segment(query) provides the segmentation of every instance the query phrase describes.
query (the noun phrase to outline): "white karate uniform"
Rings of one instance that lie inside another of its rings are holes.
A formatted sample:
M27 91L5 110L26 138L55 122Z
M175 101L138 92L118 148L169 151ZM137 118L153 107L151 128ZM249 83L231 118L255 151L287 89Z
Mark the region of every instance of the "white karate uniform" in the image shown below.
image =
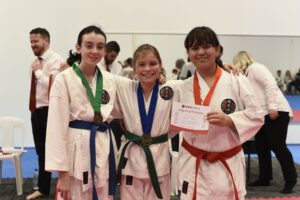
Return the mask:
M78 183L81 185L75 187L82 189L77 194L82 194L82 196L75 196L71 199L84 199L83 197L87 191L92 192L92 182L90 162L90 153L89 144L90 130L77 129L69 127L69 122L74 120L93 121L94 111L88 98L86 90L79 77L75 72L72 67L70 67L57 75L53 84L50 95L50 101L46 142L46 163L45 167L47 171L68 171L69 175L74 178L73 180L79 180L71 182L71 187ZM96 138L96 157L95 180L95 185L97 189L107 186L109 167L110 137L108 131L104 132L97 131ZM103 78L103 93L102 97L101 113L103 117L103 121L111 121L111 115L116 96L116 87L113 75L105 71L101 71ZM98 72L96 72L90 85L95 96L97 76ZM88 183L83 183L83 172L88 172ZM105 196L100 197L98 192L99 198L104 199L110 198L107 191Z
M234 76L228 73L223 70L222 74L213 93L209 106L212 111L222 111L221 106L222 102L228 98L231 103L236 105L234 112L229 115L233 121L238 133L236 133L227 127L222 127L210 124L208 134L193 134L188 132L182 131L184 139L191 145L197 148L210 152L222 152L233 148L241 144L247 140L253 137L263 124L263 117L262 112L257 104L252 88L246 77L242 75ZM197 199L206 200L234 200L235 196L232 180L228 172L220 161L212 163L202 159L200 163L200 167L198 171L197 180ZM181 200L191 200L193 196L195 179L196 158L191 155L185 148L181 148L178 164L179 176L179 183L178 188L182 189L184 183L186 192L181 190ZM226 161L230 168L235 182L240 200L243 199L246 193L245 186L245 163L243 150ZM194 76L185 80L183 84L177 88L178 93L175 94L174 101L184 102L194 104L193 80ZM209 90L208 86L202 77L197 73L198 78L201 91L201 99L204 100Z
M134 199L152 200L157 199L150 180L145 153L142 148L142 147L131 142L128 146L125 153L125 158L127 158L126 164L122 171L121 196L121 200L136 200ZM143 132L141 122L138 105L137 91L138 87L138 82L121 77L117 77L117 93L120 110L121 110L126 128L131 133L142 136ZM159 85L159 92L151 133L151 137L162 135L169 131L170 117L170 113L173 99L173 95L168 99L164 100L160 95L166 87L169 87L167 91L174 94L176 85L178 85L179 81L170 81L162 85ZM153 144L149 146L150 150L151 150L159 181L162 194L164 200L170 199L170 179L169 175L170 171L170 157L168 147L168 142L157 144ZM152 92L147 102L144 98L146 112L147 114L149 108L152 95ZM126 186L126 176L133 176L132 184Z

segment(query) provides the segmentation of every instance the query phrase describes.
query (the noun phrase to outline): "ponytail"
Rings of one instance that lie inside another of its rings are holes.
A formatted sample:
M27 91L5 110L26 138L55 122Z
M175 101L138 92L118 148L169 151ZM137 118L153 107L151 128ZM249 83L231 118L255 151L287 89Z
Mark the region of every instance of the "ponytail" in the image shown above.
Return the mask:
M219 57L215 59L217 60L216 61L217 65L221 67L222 68L224 68L223 63L220 57Z
M70 66L71 66L75 63L73 62L78 62L76 61L80 62L81 60L81 54L80 54L76 52L73 53L71 49L69 52L69 56L67 60L67 64Z

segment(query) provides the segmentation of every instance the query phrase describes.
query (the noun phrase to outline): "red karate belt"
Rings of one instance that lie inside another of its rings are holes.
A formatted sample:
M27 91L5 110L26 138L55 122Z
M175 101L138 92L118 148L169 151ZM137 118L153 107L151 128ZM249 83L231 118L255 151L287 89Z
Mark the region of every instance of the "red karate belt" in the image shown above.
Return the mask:
M200 165L201 158L202 159L209 161L207 162L213 163L217 161L220 161L224 165L228 172L230 174L234 189L235 196L235 200L239 200L237 189L234 181L232 173L226 161L228 158L232 157L241 151L242 147L241 145L235 147L226 151L222 152L210 152L199 149L191 145L184 139L183 140L182 145L192 156L196 157L195 179L194 191L193 196L193 200L196 200L197 188L197 176Z

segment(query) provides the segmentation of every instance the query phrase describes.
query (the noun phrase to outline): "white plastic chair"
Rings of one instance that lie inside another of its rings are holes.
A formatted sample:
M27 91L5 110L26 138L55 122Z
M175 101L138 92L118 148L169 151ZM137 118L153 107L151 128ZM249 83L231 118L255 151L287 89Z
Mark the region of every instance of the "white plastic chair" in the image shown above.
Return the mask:
M182 134L179 131L179 145L178 152L172 150L172 146L171 139L168 140L169 145L169 149L171 157L171 186L170 195L173 196L178 195L178 186L177 188L178 182L178 153L180 152L182 140L183 140Z
M2 138L0 145L1 149L0 150L0 182L1 184L2 172L2 160L10 160L13 162L15 170L16 181L17 195L22 195L23 191L23 180L21 162L20 156L25 152L27 151L22 147L24 146L25 136L26 131L25 130L25 124L23 120L19 118L15 117L0 117L0 133L2 134L0 138ZM15 137L15 132L16 134L15 128L19 128L21 133L20 137L21 141L18 148L14 147L16 146Z

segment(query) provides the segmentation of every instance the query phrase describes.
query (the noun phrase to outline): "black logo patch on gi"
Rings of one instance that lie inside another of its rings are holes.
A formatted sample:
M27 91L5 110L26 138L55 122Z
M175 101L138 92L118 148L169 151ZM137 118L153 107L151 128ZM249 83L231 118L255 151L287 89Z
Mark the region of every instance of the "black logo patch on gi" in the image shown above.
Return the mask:
M173 89L172 88L168 86L164 86L164 87L160 89L159 93L162 99L167 100L169 100L173 97L174 93Z
M133 176L126 176L126 185L132 185L133 183Z
M188 190L188 187L189 183L185 181L183 181L182 190L181 192L185 194L187 194Z
M236 107L236 106L235 102L231 99L226 99L222 101L221 106L222 111L226 114L228 114L233 113Z
M110 101L110 97L108 92L105 90L103 90L102 93L102 104L106 104Z
M88 182L88 171L84 171L86 172L83 172L83 184L87 184Z

